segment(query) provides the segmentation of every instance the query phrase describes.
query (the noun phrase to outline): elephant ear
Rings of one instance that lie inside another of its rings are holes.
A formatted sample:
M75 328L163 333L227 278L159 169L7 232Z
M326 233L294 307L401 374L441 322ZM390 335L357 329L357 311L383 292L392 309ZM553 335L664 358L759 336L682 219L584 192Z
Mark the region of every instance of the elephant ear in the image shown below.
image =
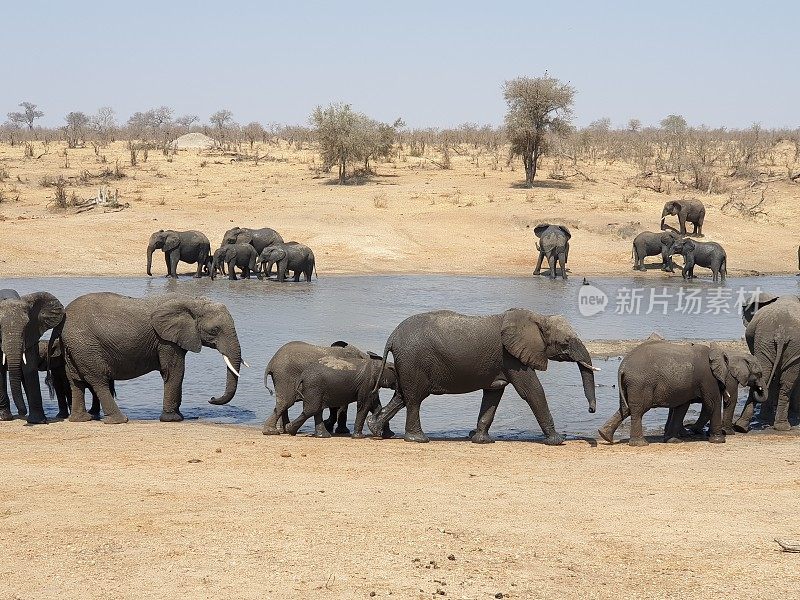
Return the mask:
M546 353L546 343L539 320L532 312L522 309L510 309L504 313L501 326L501 341L505 349L524 364L537 370L543 371L547 369L548 361Z
M751 373L760 370L760 366L756 367L753 363L752 357L743 356L741 357L729 357L728 370L729 374L737 381L740 386L746 387Z
M36 292L21 297L29 306L28 312L32 323L36 323L38 330L37 340L46 331L53 328L59 324L64 317L65 312L62 303L54 296L47 292Z
M537 225L534 229L534 234L538 237L540 238L546 229L550 227L550 223L544 223Z
M177 234L173 233L168 233L165 237L164 245L163 248L165 252L172 251L178 248L180 240Z
M660 240L663 245L669 246L673 244L678 238L676 234L671 231L669 231L662 234Z
M712 372L714 376L720 383L724 387L725 387L728 374L728 357L719 345L715 344L711 344L709 352L709 361Z
M566 226L562 225L557 226L565 235L568 241L571 237L571 234L569 230Z
M189 305L185 299L175 299L163 303L151 313L151 319L152 325L158 336L165 340L176 344L185 350L193 352L201 352L201 338L197 320Z

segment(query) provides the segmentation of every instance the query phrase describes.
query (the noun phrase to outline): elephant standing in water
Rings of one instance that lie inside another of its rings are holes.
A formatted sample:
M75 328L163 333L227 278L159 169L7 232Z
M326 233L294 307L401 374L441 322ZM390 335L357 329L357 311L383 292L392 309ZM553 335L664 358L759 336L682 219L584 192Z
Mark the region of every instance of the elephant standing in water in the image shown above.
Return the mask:
M15 290L0 290L0 349L2 349L2 360L0 364L0 420L6 421L12 419L7 388L7 378L10 385L11 394L19 416L27 416L27 422L31 424L47 423L43 407L38 371L39 359L39 340L44 332L59 325L64 317L64 306L49 292L38 292L21 296ZM23 389L28 402L27 407L23 398ZM58 416L65 417L65 411L61 410Z
M688 239L683 239L675 242L672 248L673 253L682 255L684 259L684 265L682 271L683 279L694 279L694 266L696 265L708 268L712 271L712 279L714 283L720 280L724 283L727 272L727 257L724 248L716 242L698 242Z
M749 350L758 361L767 377L766 386L768 397L762 408L762 417L769 423L774 421L773 428L777 431L787 431L792 428L789 419L790 408L794 406L796 412L800 412L800 404L795 393L800 372L800 298L793 296L778 297L762 294L743 306L743 319L746 325L745 337ZM749 430L755 406L752 401L748 400L741 415L734 425L735 429L745 432Z
M549 269L549 278L554 280L556 271L556 263L560 265L562 279L567 279L566 264L568 260L569 250L569 241L571 237L571 233L567 227L562 225L553 225L546 223L537 225L534 229L534 233L539 239L537 246L539 253L537 264L533 274L539 276L544 258L547 258Z
M722 424L722 403L729 371L728 367L729 359L719 345L685 344L653 339L641 344L628 353L620 364L618 372L618 386L620 407L598 431L602 438L612 444L615 431L627 417L631 418L630 446L644 446L648 444L643 435L642 417L650 408L661 407L671 408L664 432L665 441L679 441L683 430L683 419L690 403L701 402L710 419L709 442L724 443L725 439ZM763 379L737 374L743 377L739 384L752 386L753 393L760 398L764 396Z
M93 416L86 412L84 393L88 387L98 396L106 423L124 423L127 419L115 402L114 381L132 379L153 371L159 371L164 381L163 410L160 421L179 421L183 419L180 408L187 351L199 352L203 346L219 350L228 369L224 396L210 399L211 404L227 404L236 392L242 359L240 346L233 319L225 306L203 297L193 297L176 293L139 298L131 298L112 293L94 293L81 296L68 305L60 333L54 330L54 336L60 336L67 353L67 372L72 400L71 421L88 421Z
M151 268L153 252L157 249L163 249L167 270L167 277L178 278L177 267L179 261L190 263L197 263L196 278L201 278L210 253L210 242L203 232L195 231L187 231L159 230L151 235L147 249L147 275L152 276Z
M299 282L301 273L303 274L306 282L310 281L312 275L315 271L315 259L313 251L307 246L294 242L283 244L278 244L264 248L258 258L260 271L266 277L270 276L273 264L277 264L278 269L277 278L279 282L284 282L289 271L294 271L294 281Z
M692 198L685 199L679 200L674 200L666 202L662 210L661 225L662 230L670 228L665 222L666 216L671 215L677 215L679 222L679 229L678 233L683 236L687 236L686 226L686 222L692 223L694 227L692 235L703 237L702 230L706 210L703 204L700 200Z
M253 246L258 254L266 247L283 243L284 241L281 235L273 229L269 228L256 229L235 227L225 232L221 245L232 244L249 244Z
M662 271L674 272L672 260L673 246L679 238L677 234L671 231L663 232L646 232L648 231L637 234L632 243L632 257L634 260L634 270L645 271L644 258L650 256L655 256L660 254L662 257Z
M215 279L218 272L225 273L224 265L227 264L228 276L230 280L237 280L237 278L234 267L240 267L242 278L246 279L250 278L251 273L255 274L257 271L256 259L257 255L256 251L251 244L228 244L216 250L213 255L210 271L211 278Z
M561 444L565 438L556 432L545 394L535 370L546 371L549 360L574 362L578 364L590 412L594 412L596 407L594 371L588 349L562 315L544 316L522 309L511 309L499 314L484 316L468 316L449 311L438 311L418 314L408 318L398 325L387 341L383 356L384 365L389 353L393 353L397 382L397 392L392 400L368 425L374 435L380 433L401 407L406 406L405 440L426 443L428 438L422 430L419 411L422 401L431 394L459 394L482 390L483 396L476 430L470 439L476 443L492 443L488 432L505 387L510 384L530 406L549 445Z

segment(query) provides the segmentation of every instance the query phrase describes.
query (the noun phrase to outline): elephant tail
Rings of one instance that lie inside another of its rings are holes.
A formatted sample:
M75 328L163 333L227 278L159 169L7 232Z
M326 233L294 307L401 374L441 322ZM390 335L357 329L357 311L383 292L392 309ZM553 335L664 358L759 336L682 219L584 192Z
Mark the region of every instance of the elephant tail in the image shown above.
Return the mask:
M316 280L318 280L318 276L315 260L312 264L312 266L314 274Z
M271 397L272 396L274 395L274 389L270 388L269 384L268 379L271 375L273 378L273 384L274 382L274 378L273 374L269 368L265 371L264 376L264 385Z
M618 370L618 387L620 407L620 414L624 417L630 413L629 408L625 392L624 375L622 370Z
M392 344L392 338L390 337L385 346L380 369L378 373L375 385L371 392L373 394L379 393L380 387L380 383L382 380L383 373L386 366L388 354L391 352L393 353Z
M635 244L632 243L631 255L631 259L635 259Z
M727 277L727 256L723 256L723 259L722 259L720 271L723 277Z

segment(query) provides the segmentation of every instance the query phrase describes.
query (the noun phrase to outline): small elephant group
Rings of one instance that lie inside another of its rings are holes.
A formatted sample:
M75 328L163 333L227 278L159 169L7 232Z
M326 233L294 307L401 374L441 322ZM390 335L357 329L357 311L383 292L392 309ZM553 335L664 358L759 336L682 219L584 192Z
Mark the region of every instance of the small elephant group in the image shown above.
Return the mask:
M712 278L715 283L720 279L723 283L727 274L727 256L723 247L718 242L700 242L686 238L681 238L675 231L652 232L644 231L635 237L632 244L632 256L635 270L645 271L644 259L649 256L662 255L662 270L668 272L674 272L674 266L672 256L678 254L683 256L684 262L682 269L682 275L685 280L694 278L694 266L708 267L712 272Z
M147 274L151 276L152 254L157 249L163 250L167 269L167 277L177 278L177 266L180 261L197 265L195 277L199 278L206 274L215 279L217 274L227 275L231 280L237 280L236 269L240 270L242 278L249 279L252 274L257 274L259 279L271 276L273 264L277 267L277 280L282 282L293 273L294 281L299 281L301 273L308 282L316 271L314 253L309 247L297 242L285 242L280 234L271 228L252 229L236 227L225 232L220 248L211 253L209 238L199 231L187 231L159 230L151 235L147 249Z

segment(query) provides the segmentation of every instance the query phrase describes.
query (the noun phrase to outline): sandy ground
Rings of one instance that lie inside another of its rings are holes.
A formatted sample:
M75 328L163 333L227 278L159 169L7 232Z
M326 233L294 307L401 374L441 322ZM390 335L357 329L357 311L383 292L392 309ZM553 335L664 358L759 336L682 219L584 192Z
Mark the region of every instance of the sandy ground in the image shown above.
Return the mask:
M739 434L722 446L690 441L679 446L655 443L643 449L577 440L555 448L535 443L501 442L486 447L458 441L435 441L425 446L393 441L264 437L256 429L193 423L132 423L120 426L62 423L29 429L17 421L0 426L0 441L9 451L0 466L0 598L361 598L495 598L645 598L795 598L800 587L800 554L781 553L773 538L799 539L800 439L798 435Z
M315 250L319 273L471 273L505 275L530 275L537 259L532 228L540 222L560 222L572 228L570 267L574 275L631 274L631 240L639 230L657 230L664 201L685 196L699 196L707 206L705 239L721 242L727 250L729 274L795 273L797 269L797 230L800 225L800 185L781 178L782 167L765 165L765 214L754 220L721 209L729 194L702 194L671 182L669 195L633 186L634 165L599 160L576 165L592 182L577 176L562 181L548 178L555 168L553 160L545 160L533 190L518 187L523 177L518 163L507 166L505 148L492 154L464 148L461 155L453 154L451 171L435 166L438 155L415 157L402 154L375 167L378 175L360 185L332 186L330 174L319 174L319 160L314 149L290 149L286 142L256 147L262 161L242 160L217 152L185 150L169 157L154 149L133 168L126 145L120 141L94 152L91 146L65 151L62 143L35 144L33 158L23 158L23 146L0 145L0 265L5 275L55 274L144 274L146 242L150 234L157 229L200 229L217 247L225 230L234 226L272 226L287 239L305 242ZM64 176L67 196L81 200L96 196L102 184L131 207L117 213L97 209L81 214L51 207L55 188L43 184ZM54 239L57 243L31 265L23 239ZM771 156L776 166L795 153L788 146L775 149ZM749 181L722 177L731 190L747 188ZM166 272L162 259L155 257L155 273ZM656 269L649 274L655 278L666 276ZM123 177L113 177L118 164Z

